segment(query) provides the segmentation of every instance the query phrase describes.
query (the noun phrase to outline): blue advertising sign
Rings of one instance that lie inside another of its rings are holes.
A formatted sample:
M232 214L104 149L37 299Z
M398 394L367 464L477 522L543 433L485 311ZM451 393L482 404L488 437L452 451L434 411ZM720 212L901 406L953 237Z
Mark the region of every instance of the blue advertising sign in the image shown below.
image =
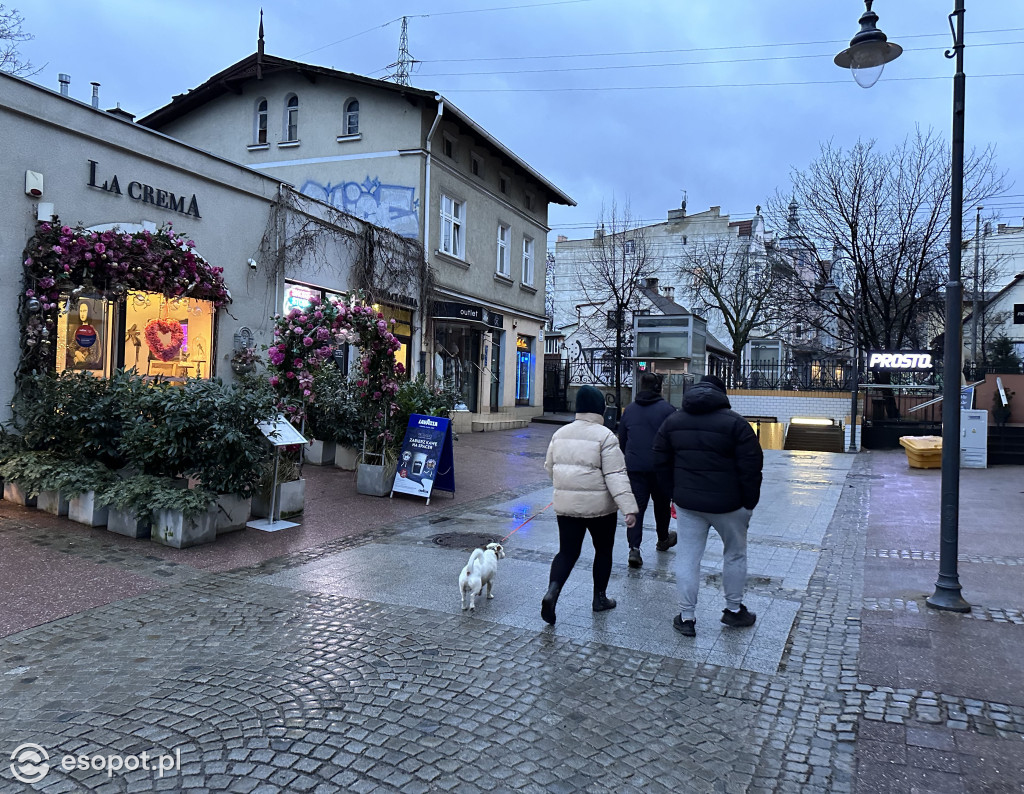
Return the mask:
M450 421L444 418L411 414L397 464L396 475L391 495L396 492L426 497L428 505L433 489L444 490L455 494L454 467Z
M974 393L974 386L962 387L961 390L960 406L961 410L969 410L973 409Z

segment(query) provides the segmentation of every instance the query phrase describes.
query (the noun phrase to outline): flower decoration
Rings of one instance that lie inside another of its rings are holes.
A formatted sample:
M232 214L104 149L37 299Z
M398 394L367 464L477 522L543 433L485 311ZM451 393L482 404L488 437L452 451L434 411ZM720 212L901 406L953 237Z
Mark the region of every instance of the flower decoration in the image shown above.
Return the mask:
M194 243L181 237L167 224L156 231L124 232L114 229L100 232L90 231L81 226L64 225L56 221L39 223L25 250L23 266L25 282L23 296L22 372L37 368L52 360L51 344L56 335L60 293L85 290L102 295L107 300L120 300L130 291L157 293L169 299L186 298L209 300L219 309L232 301L224 280L222 268L215 267L194 251Z
M170 361L178 355L184 342L184 329L178 320L171 318L169 319L155 319L148 322L145 328L144 335L148 346L154 355L162 361ZM161 334L170 334L170 343L165 344Z

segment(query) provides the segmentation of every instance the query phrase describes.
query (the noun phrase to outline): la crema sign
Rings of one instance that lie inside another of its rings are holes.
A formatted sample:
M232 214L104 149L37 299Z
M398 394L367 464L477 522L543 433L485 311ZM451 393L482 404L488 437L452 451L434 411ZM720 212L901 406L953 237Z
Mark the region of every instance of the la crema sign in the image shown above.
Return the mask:
M190 199L167 190L154 187L138 181L129 181L126 190L129 198L145 204L151 204L157 207L174 211L189 217L201 218L198 206L196 195L192 194ZM99 183L97 174L98 161L89 160L89 178L86 186L118 196L124 195L117 174Z

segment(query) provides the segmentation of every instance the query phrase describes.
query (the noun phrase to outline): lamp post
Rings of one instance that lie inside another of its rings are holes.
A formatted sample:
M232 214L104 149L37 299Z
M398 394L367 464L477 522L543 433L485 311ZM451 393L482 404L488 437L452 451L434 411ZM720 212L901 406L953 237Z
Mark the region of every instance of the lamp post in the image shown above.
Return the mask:
M934 593L925 601L930 608L967 613L972 607L963 599L957 571L959 500L960 375L959 366L962 356L962 307L963 289L961 279L964 143L965 77L963 67L965 0L955 0L955 10L948 16L955 46L944 53L947 58L956 58L953 94L952 173L950 220L949 268L945 299L944 367L942 391L942 423L943 439L941 465L940 530L940 565ZM860 19L861 31L850 41L850 47L836 56L834 62L842 68L850 68L858 84L867 89L876 82L884 66L899 56L903 49L889 41L876 26L878 16L871 10L872 0L865 0L866 10Z

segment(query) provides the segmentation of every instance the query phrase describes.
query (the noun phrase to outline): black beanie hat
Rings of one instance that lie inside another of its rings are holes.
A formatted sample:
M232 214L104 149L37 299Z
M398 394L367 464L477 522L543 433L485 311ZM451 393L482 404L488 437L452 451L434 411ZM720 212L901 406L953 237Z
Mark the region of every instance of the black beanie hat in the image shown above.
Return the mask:
M725 384L721 379L713 375L704 375L701 379L701 383L708 383L724 393L727 393Z
M587 385L580 388L576 396L576 413L592 413L603 414L605 406L605 401L601 392L597 388Z

